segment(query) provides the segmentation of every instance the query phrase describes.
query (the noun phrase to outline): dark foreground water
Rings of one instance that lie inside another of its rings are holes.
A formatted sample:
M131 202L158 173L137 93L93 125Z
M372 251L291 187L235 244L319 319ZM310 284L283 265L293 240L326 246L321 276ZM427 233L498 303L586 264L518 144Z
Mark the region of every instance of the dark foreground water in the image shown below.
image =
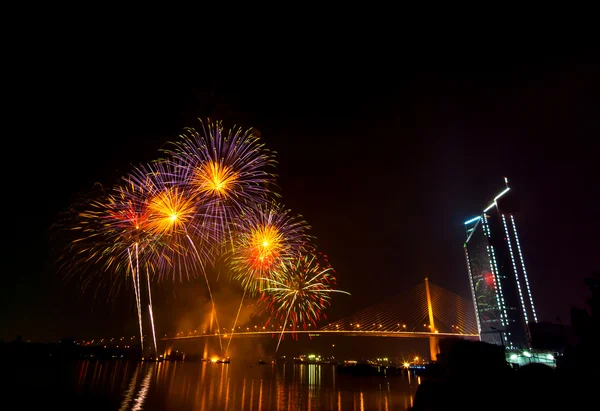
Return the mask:
M276 365L261 365L254 363L215 364L203 362L179 362L143 363L119 361L81 361L61 364L28 364L10 370L11 383L3 387L13 387L4 397L4 402L15 396L20 409L59 410L63 409L100 410L362 410L404 410L411 407L418 382L415 376L363 377L341 374L331 365L284 364Z

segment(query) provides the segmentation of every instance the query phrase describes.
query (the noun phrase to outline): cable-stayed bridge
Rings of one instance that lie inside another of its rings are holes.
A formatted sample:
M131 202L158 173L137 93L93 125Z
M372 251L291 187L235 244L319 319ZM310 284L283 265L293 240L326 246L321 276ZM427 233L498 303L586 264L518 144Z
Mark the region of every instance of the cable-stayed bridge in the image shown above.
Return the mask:
M179 333L175 336L162 338L162 340L174 340L204 338L209 337L236 338L270 336L274 334L332 334L356 337L361 336L407 338L429 338L430 344L431 358L435 359L439 350L439 338L452 336L464 338L479 338L473 303L448 290L434 284L426 278L424 281L398 294L341 319L317 329L299 330L288 329L283 330L281 325L272 325L268 327L250 326L239 327L235 331L224 329L220 332L199 332Z

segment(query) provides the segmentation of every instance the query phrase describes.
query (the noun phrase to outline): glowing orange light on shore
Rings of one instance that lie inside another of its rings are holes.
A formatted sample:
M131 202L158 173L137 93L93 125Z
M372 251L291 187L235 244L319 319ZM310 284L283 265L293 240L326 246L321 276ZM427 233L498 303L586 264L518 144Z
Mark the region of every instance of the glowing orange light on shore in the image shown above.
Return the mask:
M239 173L233 171L231 167L219 163L215 161L209 161L196 168L193 182L200 193L216 196L226 197L229 196L239 178Z

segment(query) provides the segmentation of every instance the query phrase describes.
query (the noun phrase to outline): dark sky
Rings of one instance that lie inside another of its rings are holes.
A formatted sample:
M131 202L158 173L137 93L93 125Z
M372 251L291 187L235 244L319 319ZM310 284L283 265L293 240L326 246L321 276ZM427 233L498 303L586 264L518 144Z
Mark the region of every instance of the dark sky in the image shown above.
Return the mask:
M319 247L336 267L340 288L350 291L353 297L336 299L329 315L335 318L394 294L428 276L436 283L469 298L466 266L462 247L465 237L463 222L477 214L502 187L505 175L523 202L518 229L540 320L567 322L571 305L582 305L588 294L582 279L600 269L599 240L600 173L598 169L600 72L597 50L575 43L516 42L482 47L441 44L418 52L405 47L396 53L342 56L322 51L317 57L306 51L299 57L244 63L250 69L237 71L226 61L214 61L229 67L218 75L198 70L194 86L179 86L171 74L136 77L134 68L121 75L118 62L86 55L80 60L61 54L51 65L15 85L10 113L15 126L3 154L6 185L3 198L6 234L1 261L0 336L10 341L17 333L29 339L53 339L69 335L91 338L106 333L135 332L135 314L130 304L126 310L105 307L89 294L80 294L76 285L63 283L53 264L47 230L58 212L68 206L75 194L90 190L96 181L110 186L133 165L159 157L157 150L186 126L194 126L199 115L259 128L268 148L276 151L283 203L309 221Z

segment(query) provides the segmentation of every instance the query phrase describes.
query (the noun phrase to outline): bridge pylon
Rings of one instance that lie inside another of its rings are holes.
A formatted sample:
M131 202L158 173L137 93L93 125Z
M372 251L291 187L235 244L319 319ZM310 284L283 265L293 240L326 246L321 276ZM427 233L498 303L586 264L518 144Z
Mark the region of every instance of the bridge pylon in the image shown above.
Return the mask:
M433 310L432 300L430 291L429 282L427 276L424 281L425 285L427 304L429 323L430 329L435 333L435 328ZM430 357L432 361L436 361L437 357L440 352L439 343L439 338L436 336L429 336L430 353Z

